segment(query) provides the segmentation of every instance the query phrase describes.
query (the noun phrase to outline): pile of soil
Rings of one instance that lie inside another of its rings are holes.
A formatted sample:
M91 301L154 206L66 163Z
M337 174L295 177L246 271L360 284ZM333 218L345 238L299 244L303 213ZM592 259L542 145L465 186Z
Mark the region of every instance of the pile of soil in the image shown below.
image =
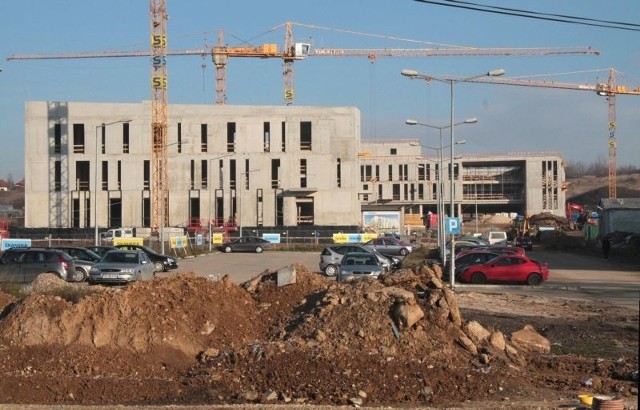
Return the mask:
M51 275L41 275L28 296L20 301L0 291L0 348L4 352L0 365L0 396L5 403L109 405L114 404L172 404L283 403L377 405L390 404L448 406L466 402L510 404L513 400L558 399L574 396L579 390L633 397L638 394L632 376L637 369L637 317L621 328L618 340L625 350L611 350L597 359L585 356L549 353L549 347L573 331L560 324L553 330L537 330L555 337L548 341L536 331L529 332L534 344L525 343L511 334L538 320L554 318L533 315L519 322L506 311L499 314L507 319L508 329L501 329L500 320L480 309L479 294L462 298L473 321L464 319L458 296L441 282L438 268L424 265L375 279L338 283L298 265L294 267L295 283L279 286L277 272L266 272L239 287L226 278L218 280L185 273L115 289L64 284ZM69 286L77 286L83 297L69 298ZM588 311L582 319L586 324L593 319ZM488 295L484 306L495 304ZM617 311L620 320L626 312ZM527 306L523 299L516 304Z

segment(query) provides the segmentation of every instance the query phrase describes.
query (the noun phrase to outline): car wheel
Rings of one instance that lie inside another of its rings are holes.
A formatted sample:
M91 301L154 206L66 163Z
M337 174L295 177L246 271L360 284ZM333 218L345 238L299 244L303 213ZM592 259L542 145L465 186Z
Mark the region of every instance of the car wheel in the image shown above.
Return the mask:
M74 272L73 279L74 282L84 282L86 279L88 275L87 274L84 270L80 268L76 268Z
M400 255L402 256L406 256L408 254L408 250L406 248L402 248L400 251Z
M330 264L325 267L324 271L327 276L335 276L338 270L336 266L332 264Z
M542 278L540 274L536 273L533 273L529 275L527 279L527 284L531 286L537 286L541 284L542 282Z
M262 253L263 249L262 247L258 246L257 248L256 246L255 252L258 253Z
M226 246L224 249L225 254L226 253L230 253L232 252L232 248L230 246Z
M164 270L164 265L161 261L158 261L154 262L154 268L156 272L163 272Z
M473 273L471 277L471 283L478 284L482 284L486 283L486 278L483 273L479 272L475 272L477 273Z

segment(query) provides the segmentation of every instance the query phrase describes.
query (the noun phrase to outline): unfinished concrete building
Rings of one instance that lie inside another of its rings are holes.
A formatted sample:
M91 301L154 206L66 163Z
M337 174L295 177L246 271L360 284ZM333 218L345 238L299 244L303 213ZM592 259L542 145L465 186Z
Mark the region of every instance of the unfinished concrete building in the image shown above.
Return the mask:
M492 155L467 155L455 159L452 168L446 153L441 166L439 157L423 155L419 140L360 140L360 112L354 107L327 107L173 105L169 106L168 149L169 177L168 182L169 226L187 227L192 220L211 221L217 227L230 220L234 225L267 232L278 227L362 227L368 218L375 218L391 230L406 226L424 226L424 214L435 212L441 188L448 214L451 195L450 179L453 174L455 214L469 220L472 214L505 212L518 214L546 212L563 215L564 202L562 157L556 153L519 153ZM25 112L25 226L32 228L88 228L98 226L102 229L125 226L149 227L151 223L151 182L150 103L27 102Z
M360 113L355 107L286 107L202 105L170 105L167 149L169 154L169 225L186 226L193 220L231 221L238 226L259 227L331 225L354 226L359 224L360 206L356 195L360 133ZM96 222L100 228L127 226L147 227L151 224L150 103L127 104L58 102L28 102L25 109L26 227L53 227L81 228L94 227Z
M399 226L425 226L424 217L428 212L437 213L438 198L441 190L446 214L451 215L451 180L453 176L453 199L455 215L470 221L476 214L515 213L522 215L548 212L560 216L564 216L565 193L563 189L564 175L561 154L538 152L471 155L467 154L455 158L452 167L449 152L444 152L442 158L438 155L423 155L420 140L362 140L360 156L360 189L358 193L363 211L371 214L380 213L398 212L400 216Z

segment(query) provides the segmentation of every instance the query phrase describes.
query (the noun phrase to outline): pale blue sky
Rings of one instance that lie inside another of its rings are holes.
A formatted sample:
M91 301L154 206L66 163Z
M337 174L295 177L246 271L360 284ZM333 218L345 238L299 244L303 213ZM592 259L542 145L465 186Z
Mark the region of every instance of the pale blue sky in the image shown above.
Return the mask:
M593 84L607 81L609 66L619 70L618 84L640 87L640 32L593 27L496 15L421 3L410 0L357 0L323 1L294 0L256 1L167 0L169 19L167 30L170 49L199 48L217 42L217 30L223 28L227 45L274 43L283 46L284 29L270 30L288 21L447 45L512 48L589 46L600 51L601 56L380 58L374 65L365 58L313 57L295 64L296 105L357 106L362 113L362 135L364 139L423 138L425 145L437 144L437 130L404 125L404 120L410 118L440 126L449 124L449 85L438 83L429 85L400 76L404 67L428 74L472 76L496 68L505 68L507 77L568 73L534 78L556 81ZM101 102L138 102L151 99L149 84L150 71L148 58L39 61L5 61L9 55L32 53L75 53L84 51L149 49L149 2L145 0L1 0L0 5L0 140L3 148L0 157L0 179L11 174L16 181L24 176L24 103L29 100L48 100ZM606 100L591 92L459 83L456 87L456 120L477 116L478 124L457 128L456 135L468 143L458 148L460 154L519 151L560 151L568 161L607 161L608 113ZM231 59L227 72L228 103L242 105L281 105L283 84L281 59L254 60ZM636 0L523 0L517 1L477 0L482 4L640 24L640 2ZM169 103L213 104L215 96L213 63L195 56L168 58ZM640 96L619 96L617 100L618 130L618 164L640 165ZM294 26L294 40L322 47L361 48L385 47L402 48L423 46L386 38L362 36L334 30L315 30Z

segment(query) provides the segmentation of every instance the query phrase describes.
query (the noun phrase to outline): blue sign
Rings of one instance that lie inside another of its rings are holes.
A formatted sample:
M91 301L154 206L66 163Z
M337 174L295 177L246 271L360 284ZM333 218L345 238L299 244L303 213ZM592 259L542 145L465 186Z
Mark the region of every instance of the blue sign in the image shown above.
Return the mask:
M203 238L202 234L197 234L195 240L197 246L199 246L203 245Z
M461 232L461 226L460 219L458 218L447 217L445 221L445 230L446 234L460 234Z
M262 235L262 238L270 242L270 243L274 243L276 244L281 243L281 238L279 233L266 233Z
M4 251L11 248L27 248L31 247L31 239L12 239L8 238L6 239L2 239L2 241L1 250Z

